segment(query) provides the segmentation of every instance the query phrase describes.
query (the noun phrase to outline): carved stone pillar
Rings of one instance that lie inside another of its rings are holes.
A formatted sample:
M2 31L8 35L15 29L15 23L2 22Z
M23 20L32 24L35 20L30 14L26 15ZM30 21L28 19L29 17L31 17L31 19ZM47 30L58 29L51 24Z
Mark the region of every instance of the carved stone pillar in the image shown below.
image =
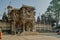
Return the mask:
M23 23L23 32L25 32L25 25Z
M25 20L23 23L23 32L25 32Z
M13 35L14 33L14 28L13 21L11 27L12 31L11 29Z
M16 22L12 22L12 34L16 34L15 23Z
M13 22L11 25L11 31L13 31Z

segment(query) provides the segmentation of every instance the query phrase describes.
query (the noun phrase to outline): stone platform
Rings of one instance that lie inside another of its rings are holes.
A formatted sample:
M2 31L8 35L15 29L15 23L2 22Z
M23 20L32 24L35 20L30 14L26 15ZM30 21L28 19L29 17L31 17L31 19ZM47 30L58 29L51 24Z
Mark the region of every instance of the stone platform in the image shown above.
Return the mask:
M35 32L24 32L22 33L20 34L25 36L26 35L39 35L41 33Z

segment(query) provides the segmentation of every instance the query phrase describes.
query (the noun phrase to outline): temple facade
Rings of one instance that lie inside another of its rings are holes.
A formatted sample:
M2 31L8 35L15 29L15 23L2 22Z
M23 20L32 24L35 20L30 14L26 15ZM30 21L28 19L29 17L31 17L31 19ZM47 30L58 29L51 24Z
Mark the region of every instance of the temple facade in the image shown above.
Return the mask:
M14 8L13 10L12 6L9 6L7 7L8 11L8 21L10 24L11 32L16 34L18 32L22 33L20 32L30 31L35 31L35 25L34 27L35 23L35 8L31 6L23 5L21 5L23 6L19 9Z

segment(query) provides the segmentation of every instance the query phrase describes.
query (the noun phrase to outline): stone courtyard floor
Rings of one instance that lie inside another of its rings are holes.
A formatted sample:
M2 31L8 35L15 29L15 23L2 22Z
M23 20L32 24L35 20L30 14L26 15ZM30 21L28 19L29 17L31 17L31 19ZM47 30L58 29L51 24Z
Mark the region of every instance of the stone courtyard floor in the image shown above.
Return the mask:
M12 35L4 35L3 34L2 39L0 39L1 40L60 40L60 35L58 35L55 33L40 33L40 35L32 35L24 36Z

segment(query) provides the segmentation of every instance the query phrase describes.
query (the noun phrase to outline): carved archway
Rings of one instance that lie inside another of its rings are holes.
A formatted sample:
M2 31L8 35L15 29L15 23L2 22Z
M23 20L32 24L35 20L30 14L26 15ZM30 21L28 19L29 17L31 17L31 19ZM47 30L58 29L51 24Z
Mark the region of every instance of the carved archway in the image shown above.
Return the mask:
M17 32L21 32L19 33L23 32L23 22L21 20L17 20L16 23L15 27Z

